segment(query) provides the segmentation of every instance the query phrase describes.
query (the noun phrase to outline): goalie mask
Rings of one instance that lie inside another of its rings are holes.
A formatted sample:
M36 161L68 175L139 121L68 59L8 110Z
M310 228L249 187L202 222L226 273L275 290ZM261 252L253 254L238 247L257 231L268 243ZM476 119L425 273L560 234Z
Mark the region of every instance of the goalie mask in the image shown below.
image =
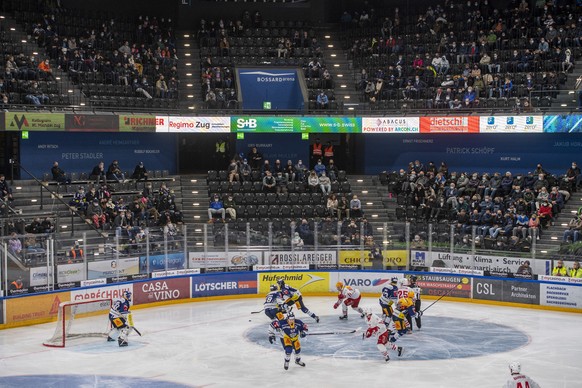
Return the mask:
M129 291L124 291L123 294L123 298L129 301L131 301L132 295L133 294Z
M511 374L519 374L521 370L521 366L519 362L513 362L509 364L509 367Z
M270 291L277 291L278 289L276 285L271 285L270 287Z

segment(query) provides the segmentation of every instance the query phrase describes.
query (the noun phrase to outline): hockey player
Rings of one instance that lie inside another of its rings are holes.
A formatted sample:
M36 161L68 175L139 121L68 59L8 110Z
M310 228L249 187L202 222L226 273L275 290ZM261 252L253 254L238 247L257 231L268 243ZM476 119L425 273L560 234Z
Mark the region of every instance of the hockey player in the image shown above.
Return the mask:
M371 308L364 309L366 323L368 326L367 331L363 334L363 338L369 338L375 335L378 337L377 342L377 346L387 363L390 359L388 352L388 348L398 352L398 356L401 356L403 349L402 347L398 347L393 343L396 341L395 336L390 336L391 333L386 326L385 322L383 320L373 313ZM389 340L393 337L393 341Z
M389 284L382 288L382 293L379 299L379 303L381 307L384 318L391 318L393 311L393 305L397 302L398 298L397 294L398 290L397 281L398 283L398 277L392 277Z
M509 364L509 369L512 377L508 380L504 386L504 388L540 388L539 384L529 377L525 375L520 373L521 371L521 366L519 362L513 362Z
M410 282L409 286L412 290L414 293L415 298L414 303L415 310L418 316L419 317L415 317L415 321L418 329L421 329L421 315L419 314L421 311L421 295L422 289L417 284L417 276L413 274L410 278Z
M412 333L411 323L412 317L419 317L423 314L420 312L416 313L414 309L414 305L413 301L409 298L400 298L398 301L392 317L393 319L396 331L401 335L405 333Z
M359 305L361 298L361 294L359 290L350 286L346 286L341 282L336 282L336 288L339 292L337 301L333 306L336 310L341 304L342 308L342 315L338 318L343 320L348 318L348 306L351 306L352 308L360 313L362 318L364 317L364 313L362 309Z
M284 300L284 304L288 306L293 306L294 304L304 313L308 315L314 319L319 324L319 317L308 309L303 302L302 295L300 291L286 284L283 278L279 278L277 281Z
M304 338L307 334L308 329L306 324L300 320L296 320L293 313L289 313L286 319L272 322L269 329L269 341L272 345L276 339L276 332L279 332L282 336L282 342L285 353L284 369L287 370L289 366L289 362L291 358L291 354L295 351L295 363L300 366L304 367L305 363L301 361L301 345L298 337Z
M107 341L112 341L116 340L111 336L116 332L118 335L118 344L120 347L124 347L128 345L127 339L132 325L133 327L133 322L130 310L130 306L132 294L130 291L123 291L122 298L115 300L109 312L109 318L112 328L107 338Z
M403 298L408 299L411 301L413 308L416 300L416 295L412 289L409 285L409 278L403 278L397 291L398 299L399 300ZM414 312L413 314L406 314L406 317L409 322L409 330L412 331L412 320L415 316Z
M270 292L266 295L266 299L264 303L264 311L267 316L273 321L278 320L282 320L284 317L283 312L286 310L282 307L284 302L282 293L278 289L276 285L270 285Z

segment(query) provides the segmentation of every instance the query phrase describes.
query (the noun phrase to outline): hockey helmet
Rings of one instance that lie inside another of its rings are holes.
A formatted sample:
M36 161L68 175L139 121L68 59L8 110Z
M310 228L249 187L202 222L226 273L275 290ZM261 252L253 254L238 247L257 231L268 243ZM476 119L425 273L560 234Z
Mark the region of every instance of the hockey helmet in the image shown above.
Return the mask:
M363 312L365 315L366 316L371 316L373 314L372 309L371 307L365 307L364 309L363 307Z
M400 285L404 287L409 286L409 282L408 278L402 278L400 281Z
M281 277L277 279L277 283L281 289L285 286L285 283L284 278Z
M394 284L396 284L398 282L398 278L396 277L392 277L391 279L391 283Z
M418 278L416 275L412 275L410 278L411 283L416 283L416 282Z
M273 284L274 285L270 285L270 291L276 291L278 290L277 286Z
M519 362L515 361L509 364L510 373L513 374L519 374L521 370L521 365Z
M293 313L291 312L290 311L287 315L287 320L293 320L294 322L295 318L295 317Z
M343 282L337 282L336 284L336 288L338 291L342 291L344 287L344 286Z
M125 299L129 301L131 301L132 295L133 294L129 291L124 291L122 295L124 299Z

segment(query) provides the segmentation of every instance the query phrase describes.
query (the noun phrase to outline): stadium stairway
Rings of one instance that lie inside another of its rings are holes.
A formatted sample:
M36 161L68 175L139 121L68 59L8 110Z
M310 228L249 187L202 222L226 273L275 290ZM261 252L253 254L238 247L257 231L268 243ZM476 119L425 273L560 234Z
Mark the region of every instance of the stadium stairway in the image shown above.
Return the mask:
M335 25L322 27L321 34L323 37L322 42L323 56L334 81L334 92L338 106L344 106L344 112L350 112L349 108L352 107L356 109L359 104L358 93L355 87L355 83L353 80L352 61L347 60L347 52L343 50L339 34Z
M183 30L176 33L176 41L177 53L179 60L179 64L177 68L180 81L179 91L180 101L179 109L183 112L187 111L190 112L196 108L203 100L201 92L200 52L198 42L196 38L196 32Z

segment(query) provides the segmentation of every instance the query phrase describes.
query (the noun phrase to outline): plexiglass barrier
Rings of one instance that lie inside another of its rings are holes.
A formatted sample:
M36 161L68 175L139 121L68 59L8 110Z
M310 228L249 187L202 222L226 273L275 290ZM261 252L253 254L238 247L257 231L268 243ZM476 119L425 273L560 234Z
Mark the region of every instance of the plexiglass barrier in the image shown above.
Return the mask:
M405 222L377 223L365 221L309 220L275 220L266 222L260 221L183 225L172 227L113 229L107 236L86 231L80 238L63 237L59 234L14 234L2 238L0 246L2 295L6 296L192 273L265 270L338 269L371 270L405 270L476 274L510 277L533 277L537 275L550 275L557 259L575 260L575 257L541 254L536 247L538 231L532 230L518 236L477 226L466 226L447 223Z

